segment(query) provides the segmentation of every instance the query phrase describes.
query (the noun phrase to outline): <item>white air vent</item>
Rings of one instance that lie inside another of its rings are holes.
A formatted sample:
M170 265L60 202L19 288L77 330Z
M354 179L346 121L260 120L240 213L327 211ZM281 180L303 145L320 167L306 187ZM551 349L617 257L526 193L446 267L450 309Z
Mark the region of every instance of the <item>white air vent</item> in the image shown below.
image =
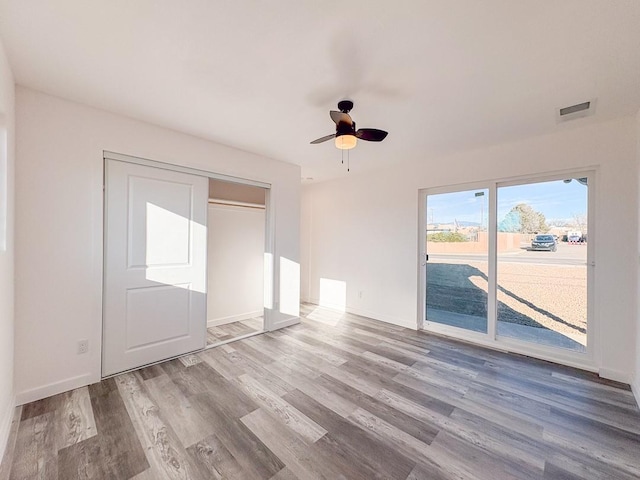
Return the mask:
M595 113L595 108L596 100L592 99L587 101L572 105L563 107L557 109L556 114L557 122L563 122L567 121L592 115Z

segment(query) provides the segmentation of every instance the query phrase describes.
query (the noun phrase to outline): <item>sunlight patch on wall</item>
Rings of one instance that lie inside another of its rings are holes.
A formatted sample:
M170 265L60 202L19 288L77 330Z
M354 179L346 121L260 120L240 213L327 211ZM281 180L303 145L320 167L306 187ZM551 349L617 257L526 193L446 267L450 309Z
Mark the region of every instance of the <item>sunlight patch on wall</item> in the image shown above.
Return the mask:
M300 296L300 265L293 261L280 256L280 312L287 315L299 316Z
M346 282L338 280L324 278L320 278L320 289L319 304L321 307L330 308L342 312L346 312Z

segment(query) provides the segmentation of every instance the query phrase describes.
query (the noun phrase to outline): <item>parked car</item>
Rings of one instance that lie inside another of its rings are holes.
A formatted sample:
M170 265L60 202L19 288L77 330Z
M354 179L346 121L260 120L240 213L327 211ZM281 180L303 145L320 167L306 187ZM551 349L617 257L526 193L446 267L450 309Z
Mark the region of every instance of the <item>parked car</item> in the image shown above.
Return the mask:
M531 248L533 250L541 250L555 252L557 249L557 244L556 240L553 235L547 234L543 234L539 235L536 235L532 241Z
M567 241L573 243L582 242L582 238L583 238L582 232L578 231L569 231L567 234Z

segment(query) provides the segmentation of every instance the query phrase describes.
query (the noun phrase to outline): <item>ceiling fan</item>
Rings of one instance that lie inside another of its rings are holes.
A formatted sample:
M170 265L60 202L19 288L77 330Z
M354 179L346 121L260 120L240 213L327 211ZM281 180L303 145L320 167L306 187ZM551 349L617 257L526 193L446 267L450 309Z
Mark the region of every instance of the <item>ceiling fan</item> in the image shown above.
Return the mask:
M310 142L312 144L318 144L329 140L335 138L335 145L338 149L347 150L354 148L357 143L357 139L368 141L379 142L385 139L388 134L388 132L382 130L370 128L364 128L356 130L356 124L352 119L349 114L354 105L352 101L348 100L343 100L338 103L338 111L330 111L330 115L332 119L336 124L336 133L319 138Z

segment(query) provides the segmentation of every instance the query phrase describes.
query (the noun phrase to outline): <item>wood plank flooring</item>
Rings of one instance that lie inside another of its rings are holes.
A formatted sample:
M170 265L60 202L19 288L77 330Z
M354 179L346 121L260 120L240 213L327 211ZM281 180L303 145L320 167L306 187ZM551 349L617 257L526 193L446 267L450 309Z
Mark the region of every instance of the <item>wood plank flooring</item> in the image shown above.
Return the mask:
M263 330L263 317L257 317L246 320L239 321L217 326L209 327L207 330L207 345L211 345L219 342L233 339L250 333L254 333Z
M0 470L11 479L271 479L275 480L308 479L640 479L640 412L628 387L579 370L489 350L352 315L340 314L305 304L301 324L116 377L21 407L14 443Z

